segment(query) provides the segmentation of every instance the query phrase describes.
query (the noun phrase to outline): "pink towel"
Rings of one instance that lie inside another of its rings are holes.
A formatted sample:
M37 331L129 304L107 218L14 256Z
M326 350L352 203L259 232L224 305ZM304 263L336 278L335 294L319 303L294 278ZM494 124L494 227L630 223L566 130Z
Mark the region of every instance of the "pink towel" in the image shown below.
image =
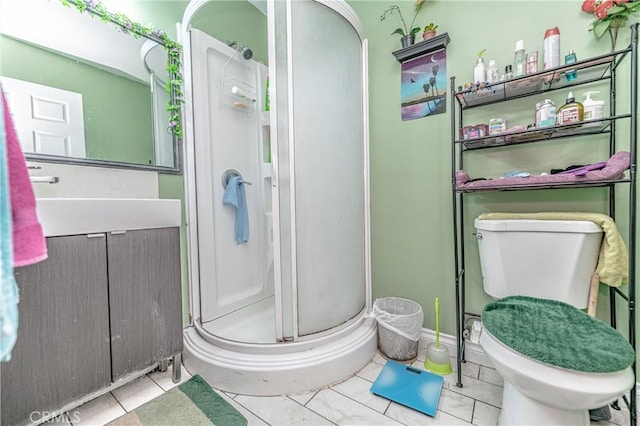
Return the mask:
M25 159L20 146L4 94L2 92L6 137L12 219L14 267L30 265L47 259L47 250L46 243L41 226L37 217L35 196L30 180Z
M477 190L486 189L490 190L494 187L503 187L534 184L546 184L578 182L601 181L620 179L624 176L624 172L630 167L630 153L626 151L619 151L607 160L606 165L602 168L594 170L589 170L582 174L568 173L562 173L540 176L518 177L511 177L470 181L470 177L462 170L458 170L455 175L456 181L456 189L461 190Z

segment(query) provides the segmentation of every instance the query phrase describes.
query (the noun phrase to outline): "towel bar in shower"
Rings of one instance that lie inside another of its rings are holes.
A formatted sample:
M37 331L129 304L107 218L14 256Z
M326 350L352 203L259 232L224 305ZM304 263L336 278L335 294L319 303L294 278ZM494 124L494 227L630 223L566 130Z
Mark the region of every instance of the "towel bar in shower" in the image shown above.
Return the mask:
M242 182L246 185L252 185L252 183L248 181L246 181L238 171L234 169L228 169L222 174L221 181L223 187L225 190L230 179L237 176L241 178Z

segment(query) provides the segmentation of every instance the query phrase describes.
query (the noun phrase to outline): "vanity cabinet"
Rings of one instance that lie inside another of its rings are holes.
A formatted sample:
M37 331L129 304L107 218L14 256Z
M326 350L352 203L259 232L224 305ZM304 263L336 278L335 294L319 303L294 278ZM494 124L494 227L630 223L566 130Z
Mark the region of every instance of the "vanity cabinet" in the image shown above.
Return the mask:
M47 238L49 256L47 260L34 265L15 269L15 276L20 292L18 337L9 362L0 364L1 384L1 425L17 425L41 418L43 411L51 411L75 399L109 385L111 381L109 333L109 320L107 262L105 236L101 233L101 237L84 235Z
M123 377L152 366L157 362L182 352L181 286L180 275L179 228L161 228L54 237L47 238L49 258L37 264L15 269L15 275L20 291L18 338L9 362L0 364L1 384L1 424L10 426L31 423L88 395L97 393Z
M113 381L181 352L182 348L182 326L180 272L179 228L165 228L167 229L141 230L108 233L107 237L111 339L111 373Z

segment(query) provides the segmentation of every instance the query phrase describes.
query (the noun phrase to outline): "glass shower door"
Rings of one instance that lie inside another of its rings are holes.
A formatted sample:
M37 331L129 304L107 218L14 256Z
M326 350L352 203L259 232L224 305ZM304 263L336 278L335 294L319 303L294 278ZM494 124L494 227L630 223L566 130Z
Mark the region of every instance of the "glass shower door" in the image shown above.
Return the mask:
M359 314L366 306L368 279L368 189L367 146L365 126L365 52L364 43L350 18L351 8L331 2L305 0L270 2L269 24L270 38L270 61L275 78L271 88L276 106L272 111L272 141L274 152L274 224L274 251L276 255L276 307L278 339L290 340L325 331L345 323Z

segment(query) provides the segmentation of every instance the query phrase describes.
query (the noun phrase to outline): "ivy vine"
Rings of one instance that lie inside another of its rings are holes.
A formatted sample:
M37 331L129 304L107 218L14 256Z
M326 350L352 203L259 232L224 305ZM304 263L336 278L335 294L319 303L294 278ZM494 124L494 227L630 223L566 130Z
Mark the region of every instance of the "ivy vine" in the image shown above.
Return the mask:
M169 77L165 87L169 96L169 102L166 109L170 114L169 128L176 137L181 138L183 134L181 115L181 105L184 101L183 82L181 57L182 51L181 45L170 39L163 30L154 28L151 24L143 25L128 18L124 13L110 13L99 0L60 0L63 6L74 7L81 13L88 13L99 18L102 22L115 24L116 29L135 38L146 37L164 46L167 53L167 70Z

